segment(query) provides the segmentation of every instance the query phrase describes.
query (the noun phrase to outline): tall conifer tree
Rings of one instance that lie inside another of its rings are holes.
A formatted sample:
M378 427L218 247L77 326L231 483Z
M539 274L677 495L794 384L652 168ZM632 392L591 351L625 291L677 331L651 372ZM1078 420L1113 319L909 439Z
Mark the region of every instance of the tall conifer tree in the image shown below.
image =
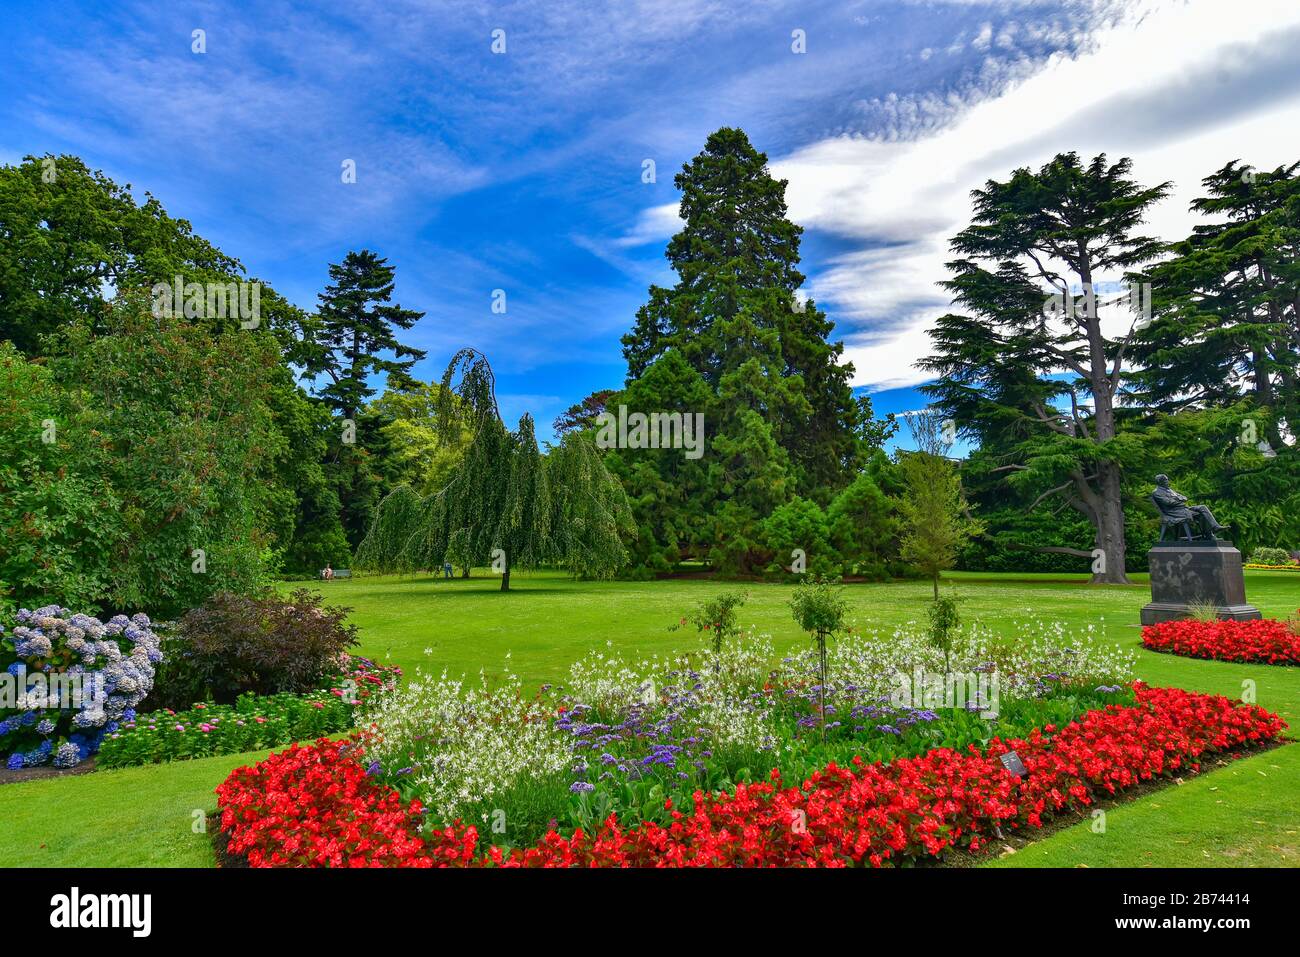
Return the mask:
M860 407L848 386L853 367L841 363L842 344L827 341L833 325L812 302L800 303L795 294L805 279L797 269L802 229L786 218L785 181L772 178L764 154L755 150L742 130L725 128L709 136L704 149L675 178L684 228L671 240L665 254L679 277L673 288L652 287L631 332L623 338L631 388L664 356L675 352L701 377L711 397L706 411L710 444L706 498L713 503L710 522L696 525L692 543L676 542L678 554L701 553L728 570L747 571L765 564L758 527L771 511L798 492L825 502L854 476L861 459ZM638 501L637 509L678 509L669 495Z
M1124 336L1106 336L1098 308L1066 309L1110 272L1131 273L1162 251L1159 241L1136 234L1149 207L1167 193L1168 184L1145 188L1130 179L1131 162L1126 158L1110 165L1102 154L1085 165L1075 153L1059 154L1037 172L1021 167L1005 183L993 180L973 192L975 218L950 244L958 257L947 265L955 276L943 284L966 313L941 316L931 333L936 352L921 364L941 377L925 389L968 432L982 438L987 431L1007 439L1000 468L1017 484L1042 491L1033 504L1059 494L1088 519L1094 532L1093 552L1094 582L1126 583L1122 459L1116 403L1122 383L1125 353L1136 316ZM1046 306L1054 293L1062 306L1052 319Z

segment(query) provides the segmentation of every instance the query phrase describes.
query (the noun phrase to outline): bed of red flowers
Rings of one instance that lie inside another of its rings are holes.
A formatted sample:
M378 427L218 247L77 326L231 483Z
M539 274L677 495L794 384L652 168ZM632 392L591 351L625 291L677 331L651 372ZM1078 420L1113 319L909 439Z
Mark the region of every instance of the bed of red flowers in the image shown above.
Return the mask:
M309 746L294 745L253 766L238 767L216 790L222 830L229 836L226 853L245 856L252 867L338 866L434 866L438 863L471 863L475 856L476 837L471 829L458 835L464 852L454 853L458 836L449 833L436 841L426 841L417 834L422 818L419 802L405 803L394 789L374 783L356 759L354 743L323 738Z
M1189 620L1169 621L1147 626L1143 629L1142 638L1144 646L1152 650L1190 657L1223 661L1292 665L1300 665L1300 635L1293 631L1290 623L1271 619L1257 619L1244 621L1222 620L1211 621Z
M595 835L550 833L534 847L504 853L495 847L480 851L475 827L456 826L421 837L419 802L404 803L393 790L370 782L352 743L325 740L277 754L253 767L237 769L217 790L221 824L231 853L246 855L252 866L427 866L586 867L617 866L880 866L905 860L933 859L952 850L975 852L1006 831L1039 826L1051 815L1088 806L1100 795L1111 795L1162 775L1196 772L1204 755L1257 746L1277 739L1288 726L1282 719L1256 706L1177 689L1153 689L1137 685L1137 704L1091 711L1060 729L1048 725L1025 740L993 741L984 752L937 749L921 757L873 765L829 766L798 785L786 784L775 770L766 782L738 786L733 794L696 795L694 809L674 810L668 827L646 822L624 827L612 815ZM1017 778L998 759L1014 749L1028 773Z

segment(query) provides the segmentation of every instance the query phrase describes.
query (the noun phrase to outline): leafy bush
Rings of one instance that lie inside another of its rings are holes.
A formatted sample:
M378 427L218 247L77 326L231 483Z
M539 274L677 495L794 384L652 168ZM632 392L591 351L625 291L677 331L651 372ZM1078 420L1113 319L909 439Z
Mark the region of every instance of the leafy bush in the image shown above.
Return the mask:
M840 555L828 544L830 535L827 516L816 502L796 496L792 500L779 506L763 521L760 532L763 546L775 556L766 570L775 574L791 568L795 574L825 574L838 570L841 563ZM794 567L796 553L802 553L804 561L803 567Z
M106 622L53 605L31 611L24 609L17 612L17 626L9 633L0 625L0 662L5 669L0 689L0 753L10 752L5 766L12 770L51 763L60 768L72 767L98 750L102 739L135 716L135 711L154 686L155 666L162 658L158 640L146 615L117 616Z
M720 653L726 639L738 631L738 608L744 605L747 599L747 593L740 591L725 591L711 598L699 602L696 609L689 618L700 633L709 633L710 644L715 656ZM685 625L689 619L683 618L678 625L670 626L670 630L674 630Z
M1288 552L1282 548L1260 547L1255 549L1251 557L1251 563L1260 565L1283 566L1294 564Z
M958 611L958 598L954 595L946 595L934 600L927 610L929 625L928 637L933 645L944 653L945 670L950 670L950 655L954 632L960 623Z
M302 693L316 689L339 668L340 655L358 642L356 627L345 623L349 608L322 607L323 597L306 589L297 589L286 600L277 596L248 597L222 591L180 619L177 635L167 641L167 666L159 678L158 702L164 707L184 708L204 699L231 705L245 692L267 695L283 692Z

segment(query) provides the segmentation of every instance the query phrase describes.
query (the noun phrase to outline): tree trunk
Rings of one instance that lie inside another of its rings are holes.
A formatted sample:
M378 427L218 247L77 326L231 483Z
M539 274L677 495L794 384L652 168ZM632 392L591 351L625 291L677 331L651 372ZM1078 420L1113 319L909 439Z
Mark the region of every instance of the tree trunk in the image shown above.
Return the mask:
M1096 469L1097 487L1081 494L1092 514L1095 533L1095 547L1102 550L1104 565L1101 570L1093 572L1092 584L1128 584L1125 566L1125 537L1120 467L1115 461L1099 461ZM1087 313L1086 320L1089 359L1088 376L1093 396L1094 426L1094 443L1103 444L1115 438L1114 394L1118 389L1118 366L1115 383L1111 382L1107 367L1107 355L1097 312L1094 307ZM1078 271L1086 289L1093 290L1093 274L1086 250L1080 240L1080 258L1083 264ZM1076 477L1076 486L1089 484L1085 478L1081 484Z
M463 567L462 571L461 578L466 579L470 578L470 568L468 565Z
M1093 573L1092 584L1129 584L1125 566L1126 543L1119 466L1112 462L1103 462L1098 464L1100 491L1097 502L1095 525L1096 529L1096 547L1101 549L1104 560L1103 568Z
M932 580L934 599L937 602L940 596L939 591L939 574L936 574Z
M509 589L510 568L508 563L508 561L502 574L501 589L503 591L508 591Z

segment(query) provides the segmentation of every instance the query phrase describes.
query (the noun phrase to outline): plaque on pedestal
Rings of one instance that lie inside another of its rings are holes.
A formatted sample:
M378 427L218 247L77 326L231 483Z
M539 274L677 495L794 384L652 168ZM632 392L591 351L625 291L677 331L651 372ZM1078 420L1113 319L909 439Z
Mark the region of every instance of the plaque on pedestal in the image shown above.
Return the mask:
M1161 541L1148 552L1152 601L1141 609L1141 623L1145 625L1188 617L1191 603L1214 603L1219 618L1242 620L1262 618L1260 611L1246 602L1241 554L1229 541Z

